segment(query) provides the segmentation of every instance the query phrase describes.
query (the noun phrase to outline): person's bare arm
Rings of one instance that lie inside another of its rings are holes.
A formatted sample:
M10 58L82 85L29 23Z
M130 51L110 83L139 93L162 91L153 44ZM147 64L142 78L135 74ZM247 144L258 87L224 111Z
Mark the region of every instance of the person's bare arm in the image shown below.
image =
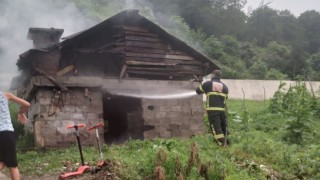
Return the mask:
M30 103L16 96L11 93L7 92L4 93L4 94L7 99L20 105L20 109L18 113L18 119L22 124L26 123L28 119L27 118L24 113L25 113L30 106Z

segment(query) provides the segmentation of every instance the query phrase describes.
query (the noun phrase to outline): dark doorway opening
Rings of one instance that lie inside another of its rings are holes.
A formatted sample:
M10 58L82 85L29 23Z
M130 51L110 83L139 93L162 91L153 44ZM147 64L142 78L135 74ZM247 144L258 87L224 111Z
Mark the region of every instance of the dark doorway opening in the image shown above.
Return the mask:
M129 139L141 139L143 136L143 132L142 128L143 126L143 122L141 116L142 113L141 108L141 99L132 97L120 96L104 94L103 97L103 106L105 125L106 123L105 130L105 143L122 143Z

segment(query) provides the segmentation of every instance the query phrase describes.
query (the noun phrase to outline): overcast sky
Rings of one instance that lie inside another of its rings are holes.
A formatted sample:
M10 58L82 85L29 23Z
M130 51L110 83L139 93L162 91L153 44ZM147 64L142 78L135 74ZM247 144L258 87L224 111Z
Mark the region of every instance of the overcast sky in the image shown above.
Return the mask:
M264 5L265 4L270 3L269 6L270 7L277 10L290 10L291 13L298 17L300 14L308 10L315 10L319 12L320 12L320 0L263 0L265 1L259 0L247 0L247 4L245 8L246 13L248 9L249 8L256 9L261 3L262 1Z

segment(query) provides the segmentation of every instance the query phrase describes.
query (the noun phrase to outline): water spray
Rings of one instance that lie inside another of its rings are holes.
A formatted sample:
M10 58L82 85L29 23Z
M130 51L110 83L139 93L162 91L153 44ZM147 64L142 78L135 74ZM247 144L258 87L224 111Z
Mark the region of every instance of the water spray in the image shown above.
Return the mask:
M110 89L106 88L102 90L111 95L123 96L140 98L149 99L176 99L192 97L197 95L195 91L196 90L185 90L187 89L181 90L182 89L164 88L158 89L153 88L136 90L137 89Z

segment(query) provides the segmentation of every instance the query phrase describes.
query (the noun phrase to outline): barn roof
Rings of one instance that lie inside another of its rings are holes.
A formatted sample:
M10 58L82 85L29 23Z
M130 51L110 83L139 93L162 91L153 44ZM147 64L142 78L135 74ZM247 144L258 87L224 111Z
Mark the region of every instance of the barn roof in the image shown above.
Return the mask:
M149 30L158 35L160 38L165 40L177 48L183 51L188 52L190 55L204 63L208 63L210 67L209 72L215 69L220 69L212 60L199 52L181 40L170 34L159 26L143 16L139 14L139 10L125 10L111 17L92 27L69 36L63 37L63 41L52 46L46 48L40 49L35 49L29 50L20 55L20 58L17 63L19 69L24 69L20 66L26 63L24 59L26 59L30 55L37 52L44 53L52 50L58 48L66 48L74 45L82 39L97 32L119 25L125 25L140 26L145 28Z
M109 28L119 24L132 25L144 27L158 35L160 38L164 39L176 47L182 50L187 52L191 55L205 63L210 63L212 70L216 69L220 69L213 61L213 60L207 57L196 50L181 40L174 36L170 34L159 26L153 22L141 15L140 15L138 10L125 10L113 16L94 26L88 29L69 36L62 38L65 40L59 44L59 46L66 47L91 34L101 30L105 28Z

